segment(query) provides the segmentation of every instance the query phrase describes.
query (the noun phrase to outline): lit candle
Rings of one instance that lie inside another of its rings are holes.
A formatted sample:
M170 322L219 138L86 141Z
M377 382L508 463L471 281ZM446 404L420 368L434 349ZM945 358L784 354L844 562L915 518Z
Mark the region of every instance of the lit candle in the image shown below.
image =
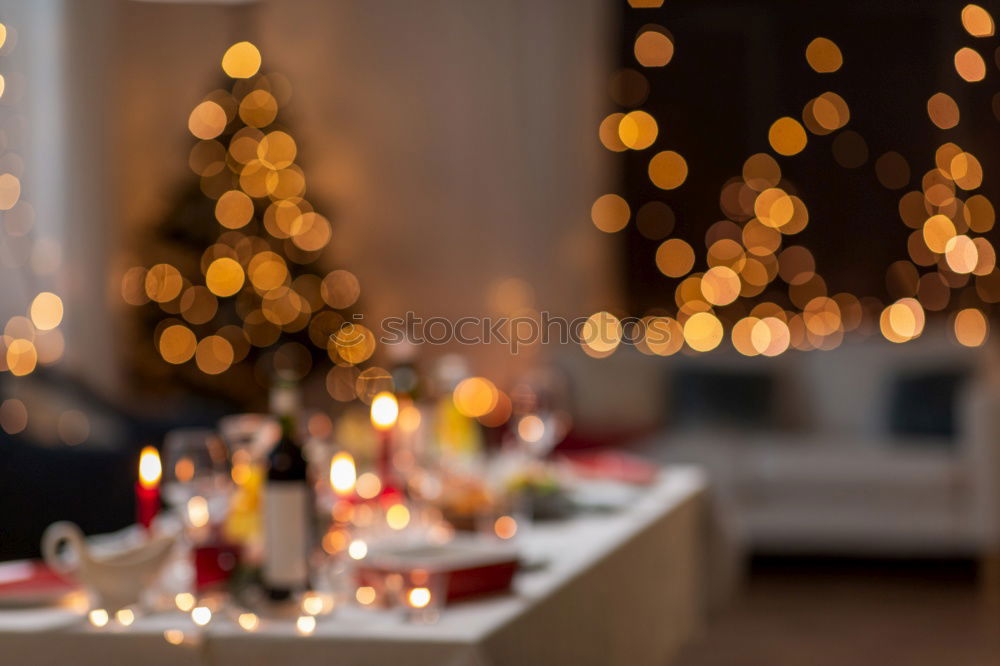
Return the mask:
M438 618L437 601L432 593L430 588L422 585L417 585L408 589L403 596L403 600L404 606L407 610L408 620L420 623L433 623Z
M160 501L160 492L159 487L162 474L162 467L159 455L156 449L151 446L146 446L141 453L139 463L139 476L136 488L137 522L148 529L159 511Z
M374 397L371 406L371 421L379 435L378 471L382 481L383 492L390 488L392 446L392 432L398 418L399 408L395 396L389 392L381 392Z

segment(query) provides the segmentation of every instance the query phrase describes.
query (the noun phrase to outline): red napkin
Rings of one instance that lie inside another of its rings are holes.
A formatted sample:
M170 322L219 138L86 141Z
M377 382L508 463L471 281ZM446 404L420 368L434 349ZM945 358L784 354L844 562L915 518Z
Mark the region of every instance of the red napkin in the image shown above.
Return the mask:
M75 590L77 586L61 577L40 560L19 560L0 563L0 604L40 604L52 602Z
M660 470L657 465L632 454L611 450L600 450L598 451L584 451L566 452L561 456L570 466L577 475L585 478L614 480L639 485L648 485L654 482Z

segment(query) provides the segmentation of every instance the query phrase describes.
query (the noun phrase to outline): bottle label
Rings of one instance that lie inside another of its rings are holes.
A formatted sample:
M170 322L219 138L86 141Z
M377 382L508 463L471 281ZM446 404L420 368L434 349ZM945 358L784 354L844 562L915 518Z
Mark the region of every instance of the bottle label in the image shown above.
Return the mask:
M309 503L307 486L302 482L268 482L264 495L264 526L265 548L262 574L265 584L272 587L305 588L308 583L308 513Z

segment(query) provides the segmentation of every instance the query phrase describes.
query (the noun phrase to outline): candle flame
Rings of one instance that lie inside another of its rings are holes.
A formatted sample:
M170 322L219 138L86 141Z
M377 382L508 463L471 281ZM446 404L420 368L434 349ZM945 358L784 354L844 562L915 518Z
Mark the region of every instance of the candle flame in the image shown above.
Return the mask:
M399 411L397 400L393 394L389 392L381 392L374 397L371 406L371 420L373 425L380 430L387 430L395 425Z
M142 449L139 462L139 481L142 487L147 489L156 487L158 485L162 475L162 467L160 457L156 449L150 445Z
M344 452L340 452L333 457L330 467L330 483L334 491L339 495L346 495L353 492L357 478L356 468L354 460L350 453Z

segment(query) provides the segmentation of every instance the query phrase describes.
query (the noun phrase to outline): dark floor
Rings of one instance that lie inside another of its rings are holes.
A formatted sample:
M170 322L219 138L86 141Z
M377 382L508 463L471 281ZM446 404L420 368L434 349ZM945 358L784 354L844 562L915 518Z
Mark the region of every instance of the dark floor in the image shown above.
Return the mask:
M740 597L711 622L705 635L683 651L676 666L1000 666L1000 614L981 604L972 562L935 561L779 560L755 560Z

